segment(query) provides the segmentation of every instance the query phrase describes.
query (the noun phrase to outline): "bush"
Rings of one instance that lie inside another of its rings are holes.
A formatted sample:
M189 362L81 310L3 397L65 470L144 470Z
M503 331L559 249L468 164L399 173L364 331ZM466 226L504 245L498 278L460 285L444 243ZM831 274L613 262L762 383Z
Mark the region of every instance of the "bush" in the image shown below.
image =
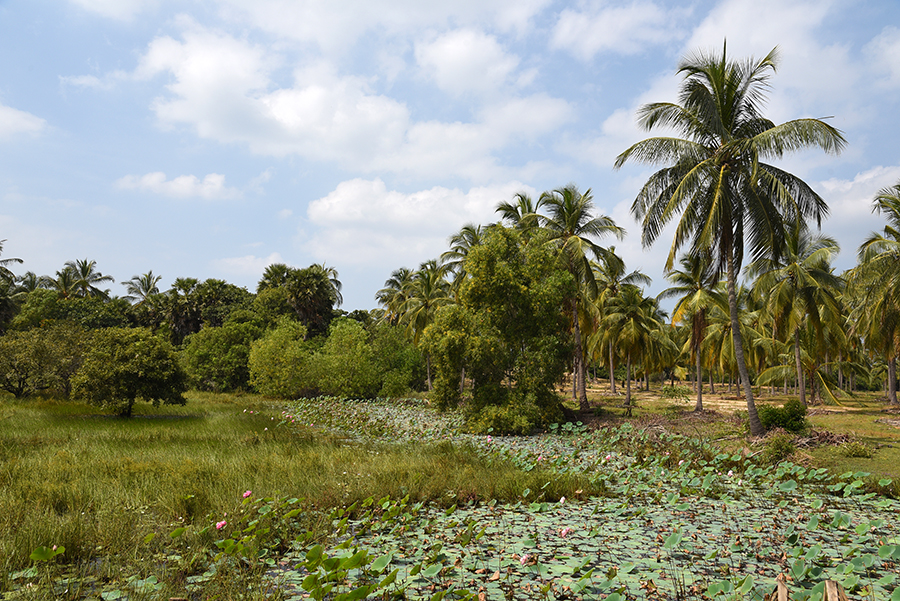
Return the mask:
M110 408L122 416L131 416L134 403L138 400L159 404L185 404L186 375L179 363L177 354L168 342L154 335L147 329L107 328L94 333L90 346L85 355L84 363L72 379L73 396L88 403Z
M304 325L289 318L282 318L274 329L269 331L264 337L251 343L251 348L248 362L249 370L249 383L264 395L287 398L295 398L319 395L314 382L310 375L310 363L313 352L313 344L305 340L307 330Z
M262 330L252 323L229 322L220 327L205 327L198 332L187 337L182 355L185 369L189 377L191 385L201 390L216 391L226 391L245 390L249 385L249 360L251 343L260 337Z
M771 435L767 438L763 452L761 456L761 462L764 464L773 465L783 461L793 454L796 449L794 445L792 436L784 432Z
M536 407L513 403L509 403L502 405L486 405L478 412L470 416L466 423L469 432L484 434L491 433L499 435L526 435L531 433L537 426L540 420Z
M783 407L777 407L769 405L760 406L758 410L758 415L762 424L767 430L775 428L779 428L791 432L802 432L808 429L808 423L806 419L807 407L797 399L791 399L785 403Z
M870 446L864 443L857 441L851 441L840 445L839 449L841 454L846 457L851 458L871 458L874 454L874 449Z
M71 376L81 367L88 336L84 329L74 323L68 322L50 323L21 332L10 332L0 338L0 389L6 390L17 397L27 396L39 390L54 389L64 396L69 397Z

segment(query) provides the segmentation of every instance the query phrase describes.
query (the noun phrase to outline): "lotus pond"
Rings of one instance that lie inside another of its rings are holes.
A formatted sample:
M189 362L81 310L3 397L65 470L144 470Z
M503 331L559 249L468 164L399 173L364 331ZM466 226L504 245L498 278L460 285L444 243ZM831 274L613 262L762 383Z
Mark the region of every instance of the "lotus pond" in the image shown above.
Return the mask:
M560 473L578 471L589 475L600 495L551 498L541 490L523 490L516 504L459 502L445 509L399 499L371 499L361 505L333 512L334 533L328 542L299 546L268 573L290 599L397 595L409 598L472 597L481 599L678 598L692 597L761 599L772 591L779 573L789 581L793 599L821 598L825 579L837 580L852 595L897 601L900 546L896 524L899 503L874 492L871 475L861 472L834 475L785 462L774 466L760 466L744 454L721 453L701 440L672 435L658 429L637 430L627 423L617 428L594 431L569 424L546 435L523 438L460 435L457 418L435 415L418 404L344 402L337 405L330 399L299 401L284 413L287 419L346 433L357 440L430 443L447 440L472 446L488 457L513 461L524 470L550 465ZM882 479L874 487L890 485Z

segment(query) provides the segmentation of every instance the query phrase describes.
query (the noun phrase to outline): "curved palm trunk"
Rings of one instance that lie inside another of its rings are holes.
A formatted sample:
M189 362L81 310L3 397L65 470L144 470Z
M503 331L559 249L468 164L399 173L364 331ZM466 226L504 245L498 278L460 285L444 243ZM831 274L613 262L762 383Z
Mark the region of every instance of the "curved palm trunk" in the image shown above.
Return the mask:
M614 372L614 357L613 344L611 341L609 344L609 375L611 390L611 394L616 394L616 384Z
M702 394L702 377L701 354L700 356L699 348L695 353L695 363L697 387L696 386L697 398L695 406L695 411L703 411Z
M765 433L765 429L761 423L755 405L749 375L745 359L737 306L736 289L736 276L734 266L733 250L729 244L727 251L727 288L729 309L731 321L732 336L736 360L747 405L751 436L760 436Z
M584 363L582 343L578 312L577 297L572 304L575 344L573 366L574 372L574 383L580 410L589 410L589 406L586 394Z
M794 350L798 384L799 398L803 405L807 405L806 394L806 385L805 378L802 367L800 343L800 332L798 327L794 333Z

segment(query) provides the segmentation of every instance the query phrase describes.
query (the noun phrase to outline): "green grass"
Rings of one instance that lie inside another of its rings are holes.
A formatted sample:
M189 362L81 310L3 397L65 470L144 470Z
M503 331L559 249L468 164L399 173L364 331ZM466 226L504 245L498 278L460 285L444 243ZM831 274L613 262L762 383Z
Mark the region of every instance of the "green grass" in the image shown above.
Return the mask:
M505 462L491 462L462 447L450 445L394 445L362 444L281 420L283 405L255 395L220 395L192 393L185 407L137 405L134 418L114 418L87 406L50 400L0 400L0 590L12 586L8 575L31 565L29 554L39 546L63 545L66 552L55 561L74 573L81 582L111 582L128 575L154 576L178 593L179 580L205 568L216 550L213 536L199 531L240 511L243 491L253 490L253 498L285 496L301 498L304 511L298 526L320 534L323 517L319 510L348 505L370 497L404 497L446 506L473 500L514 500L527 488L542 489L548 499L591 490L590 482L581 477L553 475L539 470L524 472ZM179 526L192 526L184 539L185 552L176 571L159 568L169 533ZM239 579L237 586L246 588L246 581Z

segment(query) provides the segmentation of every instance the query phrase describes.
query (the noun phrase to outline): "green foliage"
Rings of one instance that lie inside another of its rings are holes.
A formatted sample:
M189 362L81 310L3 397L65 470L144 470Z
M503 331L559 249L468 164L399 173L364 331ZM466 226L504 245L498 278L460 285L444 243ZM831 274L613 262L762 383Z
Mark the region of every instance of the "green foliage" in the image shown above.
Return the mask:
M27 396L39 390L54 389L64 396L69 396L71 378L81 365L88 335L79 325L69 322L47 323L47 325L20 332L11 332L0 338L0 388L12 393L16 397Z
M545 414L557 415L560 402L554 391L556 383L561 380L571 351L563 311L564 302L574 294L573 277L557 263L556 256L545 235L539 234L527 238L515 230L494 226L485 231L483 243L470 248L464 265L468 276L460 288L458 305L443 308L437 312L434 323L425 333L425 346L433 361L436 376L433 397L440 408L451 408L460 402L459 385L463 367L467 378L473 382L472 398L465 411L474 420L487 407L526 403L521 409L510 414L532 418L531 427L541 425ZM519 431L526 430L517 417L508 421ZM539 410L533 413L526 407L529 402ZM491 415L503 415L503 411L493 409Z
M289 301L289 291L284 287L271 287L260 290L257 294L252 303L253 311L257 313L264 321L267 327L275 327L281 318L297 319L297 316Z
M34 328L53 321L70 321L88 329L111 327L127 327L133 325L136 319L132 307L128 301L120 298L108 299L96 296L63 298L54 290L37 289L28 293L24 303L11 323L11 329L22 330Z
M864 443L857 441L850 441L840 445L839 450L842 455L849 458L872 458L874 455L874 449L870 446Z
M251 343L262 335L261 327L249 322L229 322L220 327L205 327L199 332L187 336L182 354L183 363L191 384L198 389L212 391L227 391L244 390L248 388L250 375L248 363Z
M660 394L661 398L683 402L689 402L691 392L689 387L675 385L664 385L661 389Z
M388 398L406 396L411 390L424 391L426 375L426 366L422 352L413 345L401 328L382 321L369 327L371 347L377 371L382 375L382 386L377 396Z
M360 322L347 318L338 318L332 322L328 338L321 350L312 357L311 368L318 389L325 394L350 398L375 398L382 385L382 380L378 370L372 348L368 342L368 334Z
M778 407L770 405L763 405L758 408L758 414L761 422L766 429L780 428L789 432L802 432L806 430L809 425L806 419L807 407L797 399L791 399L784 403L784 407Z
M179 363L177 354L168 342L154 335L147 329L108 328L96 331L92 337L90 346L85 354L84 363L72 379L72 392L75 399L110 409L122 416L131 416L135 401L141 400L157 406L161 403L170 404L184 404L187 377Z
M310 369L311 358L314 348L312 344L306 341L307 330L304 325L289 318L282 318L275 328L266 333L261 339L252 342L248 363L249 369L249 383L264 395L286 398L295 398L316 394L315 386Z
M795 452L796 448L793 442L793 436L786 433L777 433L767 437L761 459L761 463L769 465L773 465L785 460Z

